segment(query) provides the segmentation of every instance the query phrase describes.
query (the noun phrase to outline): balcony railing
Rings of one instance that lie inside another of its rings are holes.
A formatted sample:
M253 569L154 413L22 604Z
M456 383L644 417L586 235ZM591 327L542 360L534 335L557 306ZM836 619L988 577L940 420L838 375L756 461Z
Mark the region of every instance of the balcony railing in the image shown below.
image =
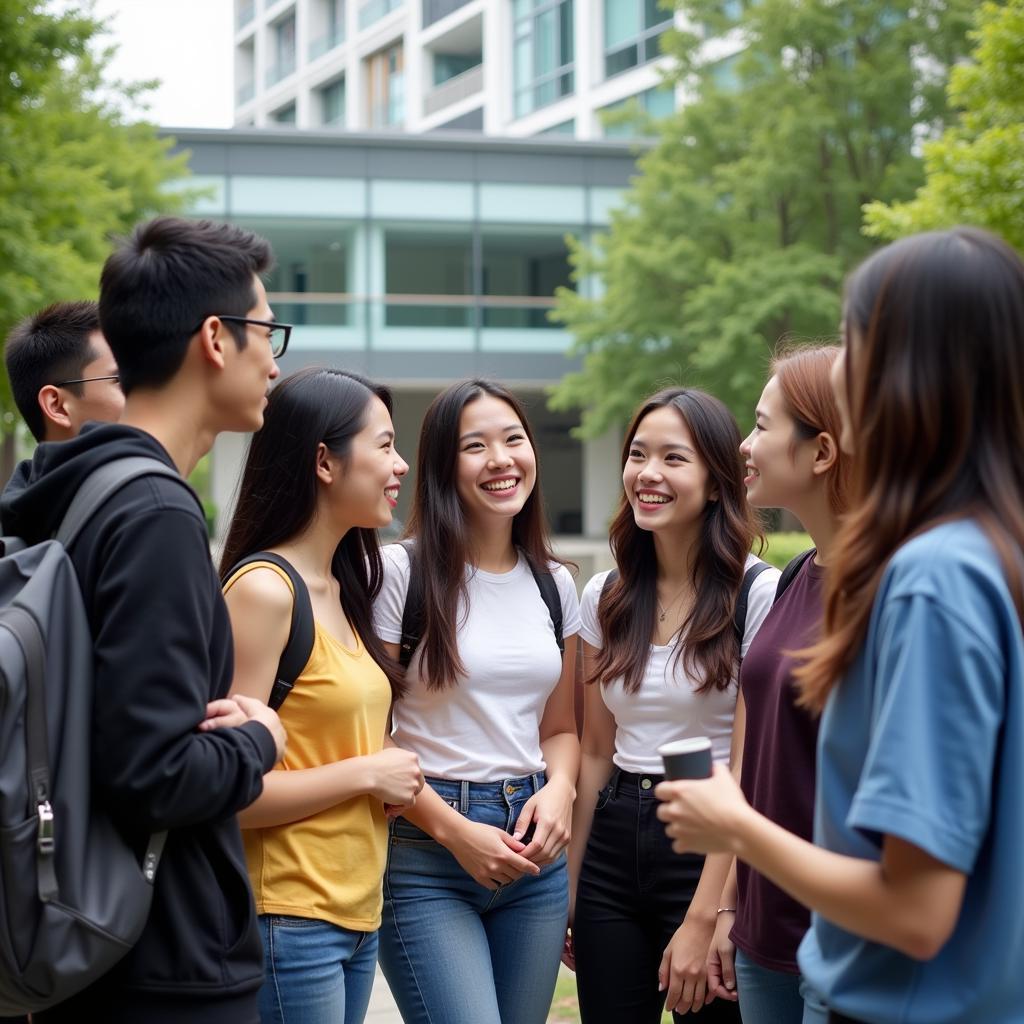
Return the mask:
M237 9L236 25L236 29L240 30L252 21L255 16L255 2L252 1L244 3Z
M279 82L295 71L296 65L294 55L289 58L283 59L281 62L268 68L266 74L266 83L267 87L272 86Z
M483 64L469 69L436 87L424 97L424 114L429 115L450 106L458 101L482 92L484 84L483 77Z
M466 5L471 0L423 0L422 20L424 28Z
M363 29L403 5L406 0L365 0L358 13L358 20L359 28Z
M344 27L339 25L338 27L315 40L309 45L309 60L312 61L332 50L343 43L345 39Z
M248 102L254 97L255 91L255 83L251 81L238 87L236 94L236 104L240 106Z

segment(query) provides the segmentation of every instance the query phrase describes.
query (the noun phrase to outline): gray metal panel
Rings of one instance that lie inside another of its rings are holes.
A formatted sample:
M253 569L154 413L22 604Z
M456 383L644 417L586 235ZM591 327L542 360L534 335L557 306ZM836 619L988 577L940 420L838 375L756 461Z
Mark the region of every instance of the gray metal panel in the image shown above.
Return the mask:
M495 378L510 383L544 386L556 383L567 373L580 369L581 362L556 353L485 353L477 352L453 353L422 351L316 351L290 350L281 361L282 373L289 373L306 366L330 366L362 373L372 378L397 386L442 386L454 380L479 376Z
M431 133L450 131L467 131L482 132L484 124L483 108L479 107L449 121L431 130Z

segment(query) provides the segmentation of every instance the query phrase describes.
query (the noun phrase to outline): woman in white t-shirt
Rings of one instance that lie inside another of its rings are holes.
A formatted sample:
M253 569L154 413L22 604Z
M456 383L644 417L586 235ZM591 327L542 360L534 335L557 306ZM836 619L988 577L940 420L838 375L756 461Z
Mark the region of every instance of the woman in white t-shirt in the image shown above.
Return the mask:
M569 908L566 858L579 757L574 711L574 667L580 609L570 572L550 553L532 436L520 402L500 385L475 379L450 386L428 409L421 430L413 504L405 544L383 548L385 579L375 605L376 631L395 657L399 657L412 563L424 615L406 676L407 694L393 709L394 743L418 754L427 783L414 806L392 822L379 958L406 1024L543 1024L548 1015ZM560 612L565 655L560 652L554 612Z
M654 786L664 777L658 746L673 740L698 736L710 737L714 761L729 762L739 661L771 606L779 574L749 553L759 529L746 501L737 423L722 402L700 391L673 387L648 399L633 420L622 452L624 495L609 534L618 569L596 575L586 586L581 604L586 690L582 764L570 855L573 898L572 927L564 958L576 969L583 1024L657 1024L664 1008L705 1021L740 1022L735 1002L720 999L707 1003L706 962L730 860L725 857L675 856L655 812Z

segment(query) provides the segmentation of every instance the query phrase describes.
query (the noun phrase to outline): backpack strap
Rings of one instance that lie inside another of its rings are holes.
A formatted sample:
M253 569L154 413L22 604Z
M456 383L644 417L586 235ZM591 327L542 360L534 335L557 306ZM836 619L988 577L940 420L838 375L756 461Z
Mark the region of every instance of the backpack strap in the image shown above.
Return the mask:
M309 660L315 641L315 629L314 616L307 586L293 566L281 556L269 551L260 551L245 557L233 566L225 578L225 583L229 582L241 569L254 563L270 563L286 574L292 586L293 598L290 629L286 644L279 661L273 686L267 704L275 711L281 707Z
M400 542L408 555L409 565L408 585L402 619L402 634L399 653L399 661L403 669L407 670L416 649L420 643L425 622L425 609L421 575L418 571L418 559L414 540Z
M55 535L56 539L66 548L70 547L88 522L113 494L131 481L144 476L162 476L175 480L195 498L194 492L178 472L156 458L148 456L129 456L111 460L91 472L80 485L65 514ZM198 509L202 512L202 508L196 497Z
M771 568L770 564L759 559L745 571L738 596L734 613L734 626L741 648L743 643L745 632L749 594L755 580L764 572Z
M418 570L418 561L415 544L412 540L400 542L409 557L409 580L402 620L402 635L399 652L399 661L403 669L408 669L413 655L421 640L425 621L425 609L421 575ZM552 574L538 571L530 562L531 571L551 618L560 655L564 655L563 613L560 595Z
M796 555L784 568L778 582L773 602L777 602L792 582L806 561L816 553L816 548L813 547Z

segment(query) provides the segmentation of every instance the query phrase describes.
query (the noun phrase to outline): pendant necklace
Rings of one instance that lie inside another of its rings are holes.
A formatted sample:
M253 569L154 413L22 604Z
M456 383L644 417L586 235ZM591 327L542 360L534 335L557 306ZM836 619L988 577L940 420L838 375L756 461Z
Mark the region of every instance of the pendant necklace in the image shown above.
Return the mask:
M673 599L668 603L667 607L662 605L656 595L656 604L658 605L659 613L659 622L664 622L666 618L668 608L671 608L686 590L689 584L680 589Z

